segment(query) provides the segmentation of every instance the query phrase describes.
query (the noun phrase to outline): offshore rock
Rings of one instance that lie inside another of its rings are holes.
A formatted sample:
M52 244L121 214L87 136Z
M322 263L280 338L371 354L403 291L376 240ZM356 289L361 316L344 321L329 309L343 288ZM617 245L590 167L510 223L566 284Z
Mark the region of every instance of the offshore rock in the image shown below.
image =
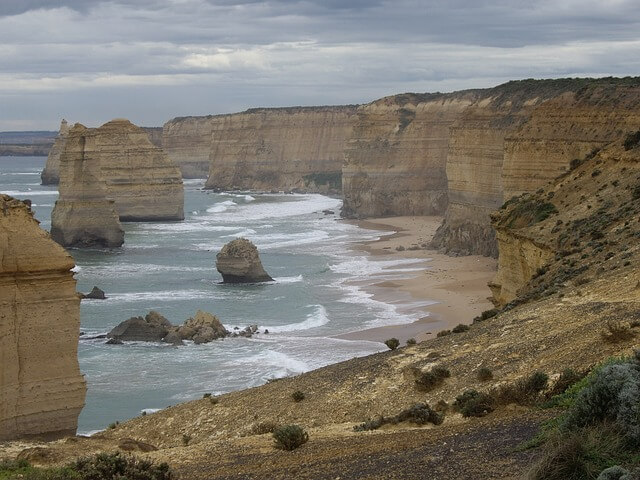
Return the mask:
M68 124L66 120L62 119L59 131L54 143L48 154L46 165L41 174L42 185L54 185L59 183L60 157L64 148L69 130Z
M124 232L114 208L114 202L108 199L105 183L101 178L100 156L95 155L95 136L90 134L90 130L80 124L76 124L69 132L65 147L60 159L60 195L52 212L51 237L64 247L120 247L124 241Z
M216 260L216 267L223 277L223 283L256 283L273 281L273 278L269 276L263 267L259 257L257 248L253 243L246 239L242 238L238 238L226 244L217 255Z
M156 311L150 311L144 318L140 316L131 318L122 322L107 334L107 338L122 341L136 341L159 342L166 336L173 327L171 323L164 317Z
M177 343L177 338L184 340L191 340L198 344L207 343L228 336L230 332L226 330L218 318L210 313L198 310L195 316L187 319L183 325L174 328L172 332L164 338L164 342L175 344Z
M40 228L30 209L25 203L5 195L0 195L0 441L36 435L51 437L75 434L78 416L84 405L86 385L78 365L77 352L80 320L79 299L76 293L76 283L71 270L74 266L74 260Z
M103 300L107 298L104 291L99 288L96 286L94 286L90 293L86 294L82 294L81 298L85 299L98 299Z

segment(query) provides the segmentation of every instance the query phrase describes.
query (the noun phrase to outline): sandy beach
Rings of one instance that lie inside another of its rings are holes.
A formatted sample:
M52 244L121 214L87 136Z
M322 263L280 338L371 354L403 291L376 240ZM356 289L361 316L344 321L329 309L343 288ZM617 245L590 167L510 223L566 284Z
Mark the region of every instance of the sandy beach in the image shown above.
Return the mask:
M360 244L358 248L383 260L400 257L424 262L424 270L408 273L406 278L375 283L364 288L377 300L400 305L400 310L413 308L413 312L422 315L417 321L409 324L368 329L343 335L339 338L383 341L392 337L398 338L403 345L409 337L420 341L434 337L438 331L452 328L460 323L468 324L483 311L494 307L489 300L490 292L487 284L494 276L496 269L496 259L479 256L451 257L426 248L441 222L443 217L406 217L379 218L356 222L363 228L389 231L389 234L376 241Z

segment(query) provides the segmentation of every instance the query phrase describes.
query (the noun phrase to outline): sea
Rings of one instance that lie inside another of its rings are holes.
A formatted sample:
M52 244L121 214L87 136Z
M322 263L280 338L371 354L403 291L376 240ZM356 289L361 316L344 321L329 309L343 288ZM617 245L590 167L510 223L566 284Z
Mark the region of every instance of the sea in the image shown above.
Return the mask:
M79 363L88 385L86 404L79 418L79 434L92 434L115 422L202 397L204 393L219 394L264 384L268 380L295 375L336 362L387 350L381 342L341 340L338 335L374 327L409 323L425 315L422 306L407 296L388 304L375 299L368 286L425 269L424 262L410 259L371 256L355 248L361 242L372 241L389 232L364 229L340 219L341 199L314 194L260 194L248 192L215 193L203 189L205 179L185 180L185 220L181 222L124 223L125 245L117 249L71 249L78 291L89 292L94 285L105 291L108 299L81 301L81 335L79 343ZM98 337L132 316L143 316L154 309L176 324L180 324L200 310L215 314L230 331L258 324L260 333L250 338L230 338L200 345L191 343L178 347L159 343L129 342L122 345L108 345ZM32 209L42 228L50 230L52 210L58 195L57 187L39 185L45 157L0 157L0 192L32 201ZM246 237L257 245L265 269L276 281L272 283L249 285L225 285L215 267L215 257L223 245L237 237Z

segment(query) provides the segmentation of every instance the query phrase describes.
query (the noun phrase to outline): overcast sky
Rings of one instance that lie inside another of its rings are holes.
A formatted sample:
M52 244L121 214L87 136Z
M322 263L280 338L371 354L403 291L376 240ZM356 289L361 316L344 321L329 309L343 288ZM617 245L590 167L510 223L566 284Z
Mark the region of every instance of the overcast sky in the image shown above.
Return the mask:
M511 79L640 74L640 0L149 0L0 0L0 130L57 129L61 117L95 127L115 117L125 117L140 125L159 126L174 116L225 113L261 106L318 105L368 102L380 97L400 92L450 91L465 88L492 86Z

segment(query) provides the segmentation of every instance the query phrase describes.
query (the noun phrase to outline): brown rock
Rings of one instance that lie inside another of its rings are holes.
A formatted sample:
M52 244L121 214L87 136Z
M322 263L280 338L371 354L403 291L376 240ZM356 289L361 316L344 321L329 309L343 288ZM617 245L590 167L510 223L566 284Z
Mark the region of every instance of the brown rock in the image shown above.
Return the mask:
M69 130L68 124L66 120L62 119L58 135L55 140L54 144L50 150L48 155L46 164L41 174L42 185L55 185L59 183L60 156L64 148Z
M96 286L94 286L90 293L86 294L82 294L82 298L93 299L105 299L107 298L104 291L99 288Z
M238 238L226 244L217 255L216 260L216 267L223 277L223 283L255 283L273 281L263 268L256 246L248 240L243 238Z
M167 319L157 312L152 311L144 317L133 317L121 323L115 327L107 334L107 338L124 341L139 341L158 342L167 336L173 326Z
M77 357L79 326L79 299L76 294L76 282L71 271L74 266L73 259L41 229L27 206L22 202L5 195L0 196L0 441L31 435L60 436L75 434L78 416L84 404L86 388L84 379L80 372Z

